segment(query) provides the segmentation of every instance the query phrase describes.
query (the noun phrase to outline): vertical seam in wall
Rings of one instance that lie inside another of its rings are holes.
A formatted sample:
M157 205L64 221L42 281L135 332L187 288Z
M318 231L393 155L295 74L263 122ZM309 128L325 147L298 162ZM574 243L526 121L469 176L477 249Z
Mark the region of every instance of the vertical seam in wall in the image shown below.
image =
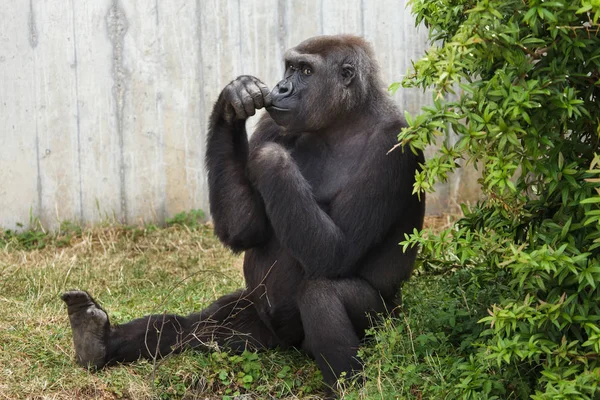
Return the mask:
M41 218L42 216L43 205L42 201L43 197L43 191L41 175L40 153L39 148L39 133L37 112L38 110L38 96L37 89L34 87L34 104L31 111L35 119L35 140L36 162L36 166L37 176L36 180L37 202L37 217ZM35 20L35 15L32 0L30 0L30 4L28 27L28 38L33 54L33 66L32 77L37 73L37 58L35 50L38 44L38 35Z
M242 39L243 37L242 28L241 7L240 0L237 0L238 22L238 51L239 55L238 66L238 71L242 74L244 70L243 67L243 62Z
M404 50L406 51L399 52L400 59L400 63L404 68L404 70L398 72L398 80L401 82L407 73L408 66L412 64L406 62L408 57L407 58L408 51ZM398 43L407 43L406 33L406 29L400 29L399 32L399 38ZM406 94L402 96L402 104L401 104L403 112L408 109L408 97ZM407 1L403 1L402 5L407 13L412 17L411 11L407 9ZM404 12L401 17L402 19L402 25L404 25L405 17L406 19ZM414 49L414 45L410 48Z
M279 26L277 38L280 55L279 60L280 69L282 66L283 56L285 53L285 40L286 22L285 18L287 9L286 4L286 0L278 0L277 4L278 24Z
M37 29L35 21L35 15L33 7L33 3L32 0L30 0L30 8L28 25L29 29L29 33L28 37L30 44L31 48L36 48L38 43L38 36Z
M37 210L38 217L41 217L42 209L42 195L43 187L42 189L41 170L40 160L39 143L39 135L38 130L37 115L36 118L36 126L35 130L36 134L35 138L36 152L37 181L36 185L38 201L38 212ZM37 95L35 95L35 106L37 109ZM34 228L33 226L29 228Z
M166 205L167 201L167 193L165 155L165 149L166 145L165 140L165 131L162 105L164 104L162 91L162 87L157 87L158 92L155 99L155 103L157 118L159 125L157 129L158 134L159 154L159 168L158 175L159 185L158 193L155 194L155 198L160 199L160 206L158 207L159 217L159 223L164 224L167 217ZM159 1L155 0L155 13L156 35L156 39L160 53L162 54L163 48L163 42L161 39L161 33L159 11ZM164 70L160 66L160 71ZM161 81L157 79L157 84Z
M364 0L362 0L360 1L361 19L361 27L362 35L364 38L366 30L365 23L365 4Z
M75 25L75 7L74 0L71 1L72 15L73 48L75 72L75 86L76 108L77 147L77 159L79 179L79 215L80 223L84 223L83 206L82 170L81 165L81 141L80 118L79 92L78 81L78 67L77 44L77 39Z
M320 34L323 35L325 31L324 30L324 0L321 0L320 3ZM335 32L338 33L342 33L340 32Z
M155 0L155 23L158 27L160 23L159 11L158 0Z
M202 23L201 4L202 0L196 0L196 10L197 28L196 32L198 43L198 52L197 78L201 92L199 98L199 106L200 113L198 116L200 122L204 122L204 137L207 138L207 115L205 97L202 89L204 86L204 61L202 51L202 37L203 39L202 30L203 26ZM208 204L208 195L206 174L202 174L203 200L204 205L207 210L209 209ZM204 164L202 170L206 169Z
M123 48L124 36L128 27L127 20L123 12L119 7L118 0L114 0L106 17L107 25L108 35L113 47L112 58L113 56L112 71L114 82L112 91L115 101L117 124L117 130L120 154L120 164L119 168L120 188L121 222L127 223L128 215L125 178L125 163L123 121L124 103L124 99L126 91L125 82L125 70L123 66Z

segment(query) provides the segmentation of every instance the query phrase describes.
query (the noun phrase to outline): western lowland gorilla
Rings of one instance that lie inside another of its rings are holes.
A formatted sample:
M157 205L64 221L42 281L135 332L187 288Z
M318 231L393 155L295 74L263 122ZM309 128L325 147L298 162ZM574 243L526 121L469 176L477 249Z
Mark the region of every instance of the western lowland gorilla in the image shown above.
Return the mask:
M165 314L147 316L122 325L111 325L106 312L83 290L64 293L72 328L77 362L84 367L100 368L117 363L164 356L188 348L207 348L207 344L215 343L231 350L301 347L316 359L328 387L334 387L340 374L358 370L357 349L372 316L397 306L400 284L411 275L417 249L403 250L398 244L406 234L422 227L425 203L412 193L412 185L423 156L399 149L389 152L404 124L400 112L383 88L371 48L361 37L342 35L311 38L285 53L285 76L272 91L254 76L241 76L224 88L215 104L210 119L206 154L211 210L216 234L225 245L237 252L245 251L244 268L246 288L222 297L202 311L185 316ZM250 140L244 123L260 108L267 109Z

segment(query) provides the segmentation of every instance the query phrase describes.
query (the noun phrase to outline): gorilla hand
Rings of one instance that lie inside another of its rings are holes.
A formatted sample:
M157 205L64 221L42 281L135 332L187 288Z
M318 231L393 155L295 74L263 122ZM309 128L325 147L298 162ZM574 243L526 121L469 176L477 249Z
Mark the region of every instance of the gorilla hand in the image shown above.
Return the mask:
M221 98L224 103L223 115L226 121L231 122L234 120L245 120L256 113L256 110L265 107L271 106L271 98L270 91L264 83L252 76L245 75L239 77L227 85L223 90L221 94Z

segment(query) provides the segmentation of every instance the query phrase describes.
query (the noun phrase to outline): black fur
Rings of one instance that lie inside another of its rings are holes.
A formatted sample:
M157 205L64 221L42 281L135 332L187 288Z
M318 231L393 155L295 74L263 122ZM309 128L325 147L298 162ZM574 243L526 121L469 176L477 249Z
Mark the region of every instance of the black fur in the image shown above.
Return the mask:
M425 204L412 194L414 175L424 157L400 150L388 154L404 124L398 110L382 87L369 44L354 36L326 36L309 39L287 53L285 78L270 92L256 77L242 76L228 85L215 104L210 120L206 159L209 176L210 204L216 233L223 243L235 251L245 251L244 271L247 288L221 298L203 312L185 317L170 315L149 316L109 330L106 363L159 356L188 347L206 346L211 340L239 351L248 345L258 348L301 346L317 360L327 384L333 387L342 372L350 373L361 367L356 358L357 348L372 315L394 306L401 282L410 276L416 256L415 248L404 252L398 244L407 233L422 227ZM245 120L263 106L268 109L249 142L245 130Z

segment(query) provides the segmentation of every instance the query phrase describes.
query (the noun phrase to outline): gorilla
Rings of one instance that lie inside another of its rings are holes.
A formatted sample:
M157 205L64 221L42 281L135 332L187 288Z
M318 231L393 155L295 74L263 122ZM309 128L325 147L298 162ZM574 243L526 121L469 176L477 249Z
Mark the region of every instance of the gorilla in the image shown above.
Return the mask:
M215 344L234 351L300 347L316 360L328 387L334 389L340 376L360 370L357 350L372 317L398 306L401 283L411 276L417 249L404 250L398 244L406 234L423 227L425 200L411 193L415 174L423 160L423 155L401 150L391 151L404 124L401 114L383 87L370 45L361 38L347 35L313 37L286 52L284 78L271 90L254 76L241 76L223 88L210 117L206 154L211 212L217 237L234 252L245 252L243 269L247 288L225 295L204 310L185 316L166 314L145 316L122 325L111 325L107 313L85 291L69 291L61 297L67 304L78 365L94 369L139 359L161 357L190 348L203 349ZM250 140L246 132L245 121L263 107L267 109Z

